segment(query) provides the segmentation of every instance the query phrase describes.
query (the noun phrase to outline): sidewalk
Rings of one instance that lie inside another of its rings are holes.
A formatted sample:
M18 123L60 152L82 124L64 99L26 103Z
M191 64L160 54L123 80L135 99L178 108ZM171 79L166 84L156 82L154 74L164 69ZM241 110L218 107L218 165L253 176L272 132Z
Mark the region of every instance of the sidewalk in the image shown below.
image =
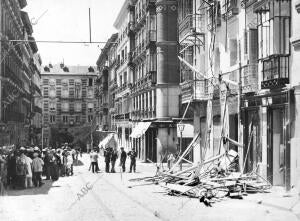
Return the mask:
M300 193L296 190L294 189L288 192L282 187L277 187L275 186L271 188L269 193L263 193L247 194L244 198L243 200L257 204L258 204L280 210L287 211L293 213L300 221ZM156 165L157 164L150 163L138 162L138 168L141 168L149 170L149 168L153 168L152 171L155 171ZM164 169L167 169L167 163L164 163L163 166ZM183 164L183 168L188 167L188 164ZM152 174L154 177L155 173L155 172Z

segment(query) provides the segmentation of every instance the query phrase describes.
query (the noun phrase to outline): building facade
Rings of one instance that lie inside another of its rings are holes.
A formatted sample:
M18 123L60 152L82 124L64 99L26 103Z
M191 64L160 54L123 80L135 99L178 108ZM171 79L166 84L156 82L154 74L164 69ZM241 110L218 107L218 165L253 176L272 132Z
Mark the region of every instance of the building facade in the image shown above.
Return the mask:
M111 131L115 130L115 126L113 124L112 118L114 115L114 101L116 85L115 78L115 68L114 70L116 59L116 48L117 50L116 41L119 34L113 34L106 44L101 53L97 61L97 74L98 76L96 81L97 89L97 97L98 101L97 106L98 111L97 122L99 126L99 131Z
M97 105L96 92L96 77L97 79L96 69L92 67L82 66L65 66L64 64L56 65L49 64L48 66L45 66L42 72L43 113L43 146L48 146L59 147L65 142L69 142L70 144L84 147L92 142L91 134L96 128L96 110Z
M299 83L297 71L298 65L296 61L298 54L299 31L297 25L299 18L299 3L295 1L211 1L192 0L188 1L179 1L178 20L181 63L181 97L183 108L190 102L194 115L194 135L200 133L200 147L193 150L195 163L220 153L220 149L233 149L239 152L240 164L240 170L246 172L256 171L274 185L284 187L288 189L299 184L299 168L297 164L299 157L298 147L299 137L297 130L298 114L297 90ZM240 144L235 146L230 142L226 141L226 137L236 141Z
M42 113L40 109L35 108L35 97L40 96L40 73L41 59L37 53L38 49L34 39L32 36L33 30L28 14L22 10L27 4L26 0L2 0L0 3L0 9L1 13L0 18L0 77L0 122L1 126L0 133L0 145L31 145L40 143L39 137L41 123L38 116ZM33 139L33 129L38 136Z
M179 72L177 56L177 5L176 1L153 1L139 0L137 1L125 1L123 6L114 24L115 27L118 31L118 37L114 46L110 53L112 60L108 62L112 64L108 72L109 83L108 86L111 97L109 106L114 104L114 108L110 108L108 112L112 115L111 122L112 128L117 133L119 145L124 147L128 150L133 148L137 151L138 157L140 160L160 161L164 154L171 151L175 152L177 143L176 130L176 121L179 115Z

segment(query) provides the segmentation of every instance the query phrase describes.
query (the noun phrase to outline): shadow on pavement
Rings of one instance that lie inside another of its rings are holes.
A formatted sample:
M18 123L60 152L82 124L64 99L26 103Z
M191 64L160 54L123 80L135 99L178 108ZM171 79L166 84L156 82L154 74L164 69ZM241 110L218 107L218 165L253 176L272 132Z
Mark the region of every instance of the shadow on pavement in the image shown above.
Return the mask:
M44 185L43 185L40 187L34 187L26 189L18 189L12 190L14 189L7 190L5 195L10 196L16 196L33 195L44 195L48 194L49 190L52 188L57 188L62 187L58 185L54 185L53 186L54 182L50 180L43 180Z
M74 166L83 166L84 164L81 160L77 160L77 162L75 159L74 164Z

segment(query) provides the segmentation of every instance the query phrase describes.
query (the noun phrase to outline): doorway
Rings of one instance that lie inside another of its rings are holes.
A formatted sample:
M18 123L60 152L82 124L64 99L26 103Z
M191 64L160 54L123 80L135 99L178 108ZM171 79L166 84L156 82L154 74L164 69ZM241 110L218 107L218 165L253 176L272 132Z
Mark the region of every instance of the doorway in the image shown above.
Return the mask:
M244 142L245 146L244 147L244 159L246 158L245 167L245 171L247 172L251 172L257 168L258 164L258 163L262 162L262 149L260 135L260 117L258 109L250 109L246 111L245 116L245 125ZM247 154L247 159L246 156Z
M268 178L272 185L277 186L285 186L285 182L286 170L285 172L286 164L286 138L284 126L285 124L285 108L275 108L277 109L270 108L268 112L268 152L267 156L268 164Z

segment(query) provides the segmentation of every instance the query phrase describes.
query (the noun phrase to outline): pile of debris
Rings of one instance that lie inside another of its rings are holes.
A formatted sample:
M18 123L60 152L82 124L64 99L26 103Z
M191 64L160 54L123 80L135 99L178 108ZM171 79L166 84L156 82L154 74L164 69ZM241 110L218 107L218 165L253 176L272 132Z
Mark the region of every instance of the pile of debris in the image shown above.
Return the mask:
M238 154L233 150L229 150L229 151L214 157L200 164L194 165L181 171L174 172L175 167L178 166L182 159L177 160L175 164L169 171L163 172L157 171L156 175L152 177L148 177L132 180L130 181L144 181L146 185L149 184L158 184L165 188L168 194L176 196L183 196L183 195L194 198L197 198L207 206L211 206L212 202L218 201L222 198L227 197L242 199L243 194L248 193L265 192L272 186L269 182L254 172L244 174L240 172L235 172L238 164Z

